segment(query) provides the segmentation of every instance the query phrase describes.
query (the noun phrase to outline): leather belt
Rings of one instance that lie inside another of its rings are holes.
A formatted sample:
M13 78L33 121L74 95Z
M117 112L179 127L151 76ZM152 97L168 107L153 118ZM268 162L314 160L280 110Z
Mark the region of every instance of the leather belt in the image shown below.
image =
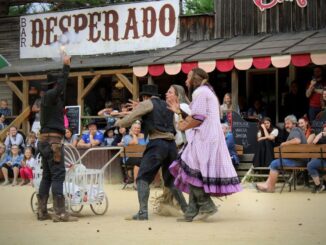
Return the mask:
M58 133L42 133L38 136L45 137L63 137L63 135Z

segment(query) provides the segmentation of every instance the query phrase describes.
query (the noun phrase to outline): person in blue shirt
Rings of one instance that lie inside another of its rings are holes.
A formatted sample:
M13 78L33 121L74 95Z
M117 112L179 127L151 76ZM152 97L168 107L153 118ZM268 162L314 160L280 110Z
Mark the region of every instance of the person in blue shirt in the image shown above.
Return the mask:
M23 160L23 155L19 153L19 149L18 145L12 145L11 147L10 154L7 154L1 169L4 177L5 179L5 183L4 181L3 185L7 185L9 184L9 180L8 176L11 175L13 175L14 179L12 183L12 187L13 186L17 185L17 180L19 173L19 169L21 165L21 161Z
M232 132L230 132L230 129L228 124L224 123L223 125L222 123L222 128L224 133L227 145L230 155L232 162L235 167L238 167L239 165L239 160L235 147L235 143L234 138Z
M124 136L123 136L122 140L118 145L122 146L135 145L145 145L148 143L148 139L145 139L143 133L141 133L141 123L138 119L132 123L129 133ZM127 158L123 159L126 165L133 166L133 179L134 187L136 190L136 179L138 175L139 168L141 160L141 158L133 157L129 157L131 158ZM126 179L126 183L132 183L131 174L132 173L127 173Z
M83 134L81 139L80 140L77 145L77 147L84 148L89 148L93 147L98 146L103 142L104 138L104 137L103 133L97 130L97 124L93 121L92 121L87 125L88 129L88 132Z

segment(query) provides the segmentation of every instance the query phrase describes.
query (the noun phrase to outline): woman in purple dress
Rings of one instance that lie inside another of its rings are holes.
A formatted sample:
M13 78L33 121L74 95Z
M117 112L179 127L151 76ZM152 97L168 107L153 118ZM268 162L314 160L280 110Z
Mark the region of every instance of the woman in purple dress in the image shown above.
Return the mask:
M180 115L179 127L182 131L187 130L187 138L188 142L179 159L170 166L170 170L175 179L175 185L184 192L189 193L189 206L183 221L192 221L196 216L196 219L205 219L217 212L217 208L211 198L211 196L226 196L241 191L240 181L234 168L229 154L220 122L218 98L211 87L208 82L208 74L203 70L199 68L194 68L188 75L186 82L187 87L191 90L195 90L192 94L192 102L190 105L191 115L181 115L183 114L178 107L176 101L169 103L169 108Z

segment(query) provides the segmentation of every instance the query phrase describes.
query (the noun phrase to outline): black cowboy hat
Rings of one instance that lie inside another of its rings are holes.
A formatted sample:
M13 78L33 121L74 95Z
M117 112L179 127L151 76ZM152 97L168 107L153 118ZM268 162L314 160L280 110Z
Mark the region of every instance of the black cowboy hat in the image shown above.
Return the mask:
M41 85L41 91L46 91L51 88L57 83L58 79L63 78L63 76L62 72L56 71L51 71L47 73L47 81L42 82Z
M159 98L160 94L158 94L158 86L154 84L153 85L145 84L142 86L142 90L139 95L141 96L145 95L152 96L158 96Z

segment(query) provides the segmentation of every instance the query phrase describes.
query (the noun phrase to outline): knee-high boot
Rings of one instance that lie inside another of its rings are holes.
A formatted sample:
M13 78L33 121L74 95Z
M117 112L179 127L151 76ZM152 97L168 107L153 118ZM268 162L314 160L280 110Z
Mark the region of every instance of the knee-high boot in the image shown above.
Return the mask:
M53 204L54 212L55 212L52 218L53 220L53 222L71 222L78 221L78 218L76 217L72 217L67 211L66 213L65 204L65 197L62 195L54 195L53 198Z
M49 196L47 195L43 195L37 194L38 205L37 214L37 219L40 221L47 220L51 219L50 215L48 213L47 208L47 204Z
M187 210L188 206L186 201L181 191L179 190L174 186L169 188L170 190L170 191L174 197L177 201L180 206L180 207L184 214Z
M199 214L197 218L200 219L205 219L214 214L217 212L217 208L216 206L209 195L208 194L204 192L203 188L200 188L195 186L191 186L192 191L194 194L198 208L199 208Z
M132 216L131 218L128 217L125 219L130 220L148 220L148 201L150 192L149 185L146 181L142 180L137 180L137 188L139 204L140 207L138 213Z

